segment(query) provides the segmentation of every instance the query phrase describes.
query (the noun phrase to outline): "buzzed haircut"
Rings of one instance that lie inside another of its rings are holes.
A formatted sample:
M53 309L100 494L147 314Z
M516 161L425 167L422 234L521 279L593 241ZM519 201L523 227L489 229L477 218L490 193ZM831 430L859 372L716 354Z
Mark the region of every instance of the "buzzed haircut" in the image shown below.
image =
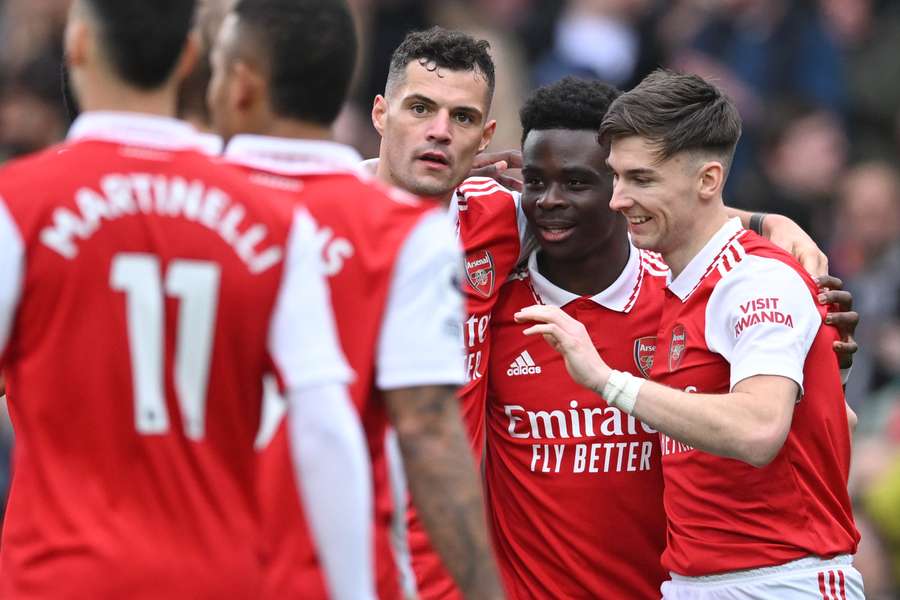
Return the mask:
M196 6L195 0L81 0L98 25L100 42L114 70L124 81L137 88L147 90L158 88L169 79L176 67L193 25Z
M741 119L735 105L720 89L696 75L681 74L660 68L650 74L637 86L614 101L603 122L600 133L603 140L609 142L621 137L636 136L644 138L655 146L658 159L663 161L683 151L709 153L721 158L726 171L729 169L736 145L741 135Z
M332 124L342 109L354 74L358 44L356 28L350 9L344 0L239 0L233 9L239 19L242 37L249 32L258 48L262 49L269 71L269 89L273 110L280 116L328 126Z
M555 129L599 131L601 125L612 102L621 95L621 91L613 86L597 80L589 80L568 76L554 83L540 87L528 97L520 110L520 120L523 132L522 137L523 144L530 131Z
M488 85L488 102L492 98L495 85L495 65L489 52L490 44L485 39L477 40L471 36L460 31L449 30L436 26L427 30L410 32L392 54L386 88L386 92L404 79L406 67L415 60L429 70L444 69L455 71L471 71L485 78Z

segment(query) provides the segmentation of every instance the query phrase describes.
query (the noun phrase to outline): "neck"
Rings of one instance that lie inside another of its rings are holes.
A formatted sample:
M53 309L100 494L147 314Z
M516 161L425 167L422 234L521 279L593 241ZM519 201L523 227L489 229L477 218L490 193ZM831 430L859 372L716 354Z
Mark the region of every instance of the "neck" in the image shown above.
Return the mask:
M83 85L79 91L78 96L79 105L82 111L101 111L134 112L159 116L176 117L177 95L176 86L169 82L154 90L144 90L133 87L120 81L98 75L93 77L86 77Z
M322 140L331 141L333 138L332 130L328 127L317 124L286 118L276 117L268 125L257 132L260 135L291 139Z
M672 250L661 252L672 273L672 279L678 276L691 261L728 220L728 215L723 204L719 202L715 207L703 214L697 216L688 227L690 227L689 231L685 231L680 239L685 241Z
M385 184L394 187L402 189L406 189L402 184L394 179L387 162L382 158L386 155L382 141L382 146L380 150L379 155L375 169L375 175L376 179ZM449 207L455 192L455 187L444 194L438 195L428 195L428 198L435 200L445 207Z
M569 292L582 296L593 296L603 291L615 282L622 273L629 260L631 246L627 237L627 230L623 227L617 227L617 231L612 235L604 246L596 251L578 259L564 260L554 258L548 252L539 251L537 259L539 272L555 285Z

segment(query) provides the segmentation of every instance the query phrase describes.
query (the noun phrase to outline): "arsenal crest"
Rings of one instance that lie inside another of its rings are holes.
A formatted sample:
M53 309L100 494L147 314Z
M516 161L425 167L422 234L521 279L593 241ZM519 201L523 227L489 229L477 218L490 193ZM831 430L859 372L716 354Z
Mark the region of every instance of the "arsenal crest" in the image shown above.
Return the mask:
M466 256L465 263L466 277L471 287L480 295L486 298L490 297L494 289L495 283L495 271L493 257L489 251L485 250L472 254Z
M636 366L645 378L649 378L653 364L656 347L656 336L645 336L634 340L634 349L633 354Z
M672 331L669 355L669 372L673 371L677 369L684 355L686 346L686 331L684 326L680 324L676 324Z

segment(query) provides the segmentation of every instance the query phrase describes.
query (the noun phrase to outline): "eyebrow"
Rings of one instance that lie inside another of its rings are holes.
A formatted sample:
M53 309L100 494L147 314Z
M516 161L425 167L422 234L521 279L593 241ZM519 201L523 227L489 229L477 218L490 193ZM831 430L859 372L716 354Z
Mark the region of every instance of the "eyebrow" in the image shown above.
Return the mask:
M656 171L650 168L641 167L641 168L626 169L624 174L630 176L656 176ZM606 166L610 169L611 172L615 172L614 168L607 158L605 162Z
M434 100L421 94L412 94L403 98L403 103L420 102L431 107L437 106L438 103ZM483 114L481 110L473 106L460 106L456 107L452 107L451 112L459 111L467 113L480 119L483 119Z

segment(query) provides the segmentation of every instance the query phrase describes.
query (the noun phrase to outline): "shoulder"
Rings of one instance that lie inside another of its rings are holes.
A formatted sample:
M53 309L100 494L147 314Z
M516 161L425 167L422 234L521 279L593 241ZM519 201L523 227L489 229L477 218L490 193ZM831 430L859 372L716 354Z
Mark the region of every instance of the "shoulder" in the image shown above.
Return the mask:
M470 177L457 187L457 195L461 212L466 209L465 204L473 203L485 206L495 206L500 207L509 206L516 207L519 200L519 193L504 187L494 180L486 177Z
M6 189L14 188L19 185L23 184L27 185L33 183L35 178L39 178L43 181L47 181L48 177L52 177L54 170L62 168L69 162L73 161L77 162L83 158L84 150L80 146L60 144L46 149L5 163L0 169L0 184Z
M721 288L748 287L761 291L777 291L781 288L796 290L803 288L814 290L815 285L811 277L791 255L768 241L751 232L747 232L735 240L719 255L713 266L720 276L715 286L717 290Z

